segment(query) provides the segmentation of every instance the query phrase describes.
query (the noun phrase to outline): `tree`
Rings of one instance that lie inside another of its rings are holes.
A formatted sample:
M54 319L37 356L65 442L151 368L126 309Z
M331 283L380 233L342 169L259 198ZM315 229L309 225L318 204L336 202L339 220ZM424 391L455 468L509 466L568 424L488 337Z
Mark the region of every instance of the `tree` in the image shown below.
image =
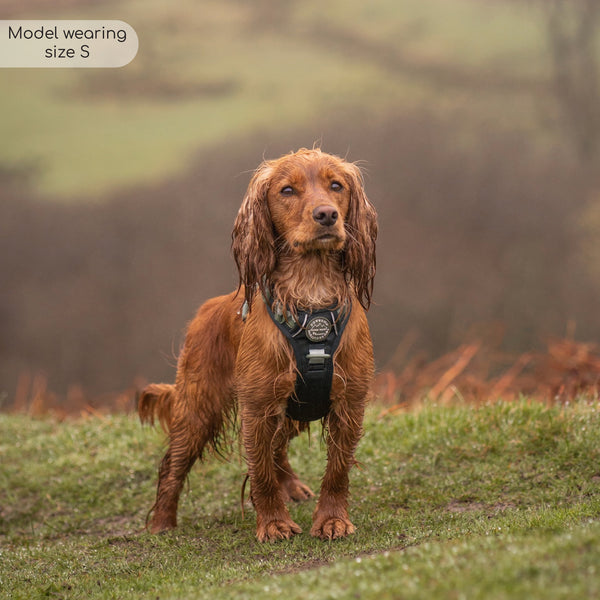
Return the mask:
M561 110L566 128L574 143L581 158L588 161L596 157L600 148L600 95L597 35L600 19L600 0L539 0L546 17L548 37L553 64L553 84L557 100Z

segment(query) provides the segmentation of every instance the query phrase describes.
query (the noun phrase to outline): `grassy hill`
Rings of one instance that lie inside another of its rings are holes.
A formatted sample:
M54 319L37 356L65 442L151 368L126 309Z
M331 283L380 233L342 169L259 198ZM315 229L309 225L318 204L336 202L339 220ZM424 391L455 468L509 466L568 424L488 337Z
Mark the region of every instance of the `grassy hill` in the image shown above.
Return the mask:
M182 498L178 531L155 537L142 531L146 512L153 501L156 465L161 453L161 433L141 427L133 416L110 416L63 422L12 415L0 415L0 549L0 596L8 598L246 598L250 597L329 598L528 598L592 598L600 594L600 527L598 516L600 509L600 419L597 401L550 407L524 401L516 404L445 408L427 405L417 412L380 417L376 406L370 410L358 457L362 466L351 475L351 514L358 532L348 539L330 544L312 539L307 533L314 501L291 507L292 516L306 531L289 542L261 545L254 538L254 515L248 508L242 520L239 493L245 468L236 455L229 463L213 458L191 472L189 488ZM316 489L324 464L324 451L315 427L310 440L304 436L293 443L292 465Z
M258 2L250 4L236 0L195 2L188 0L170 6L158 0L96 3L72 0L61 9L30 0L15 4L4 18L94 19L115 17L133 25L141 45L135 61L123 69L4 69L0 74L0 134L5 142L0 149L0 161L5 168L29 171L36 189L49 196L75 199L96 198L117 188L154 184L190 167L194 153L225 141L232 144L254 134L264 150L260 136L274 136L286 130L306 131L309 141L328 136L327 120L345 114L367 123L417 110L463 120L467 144L469 127L518 128L541 134L539 112L547 100L549 70L542 19L534 7L510 3L457 0L350 2Z

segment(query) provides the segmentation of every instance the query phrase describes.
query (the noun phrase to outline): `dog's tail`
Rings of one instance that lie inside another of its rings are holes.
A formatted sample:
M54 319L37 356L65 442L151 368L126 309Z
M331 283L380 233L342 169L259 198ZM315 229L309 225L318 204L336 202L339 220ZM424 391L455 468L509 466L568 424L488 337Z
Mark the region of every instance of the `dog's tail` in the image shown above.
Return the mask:
M173 404L175 399L175 386L170 384L150 384L143 389L139 394L138 399L138 413L142 423L147 423L154 425L157 418L163 430L168 433L170 429Z

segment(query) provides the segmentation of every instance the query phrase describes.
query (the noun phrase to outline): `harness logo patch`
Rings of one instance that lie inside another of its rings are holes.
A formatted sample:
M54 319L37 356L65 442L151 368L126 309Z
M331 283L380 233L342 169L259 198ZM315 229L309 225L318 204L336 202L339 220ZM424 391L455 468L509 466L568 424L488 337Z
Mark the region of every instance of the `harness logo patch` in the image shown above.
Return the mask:
M308 321L305 329L306 337L312 342L321 342L327 338L332 328L331 322L326 317L315 317Z

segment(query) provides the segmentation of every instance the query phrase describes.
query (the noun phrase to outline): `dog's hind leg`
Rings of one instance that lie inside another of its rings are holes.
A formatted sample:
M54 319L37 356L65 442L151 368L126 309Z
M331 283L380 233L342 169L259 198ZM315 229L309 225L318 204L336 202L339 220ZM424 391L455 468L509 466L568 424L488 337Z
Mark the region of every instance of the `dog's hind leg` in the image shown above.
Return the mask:
M306 500L314 496L313 491L301 481L292 468L289 462L287 452L290 440L303 430L307 429L307 424L293 422L289 419L286 419L279 434L276 438L274 446L274 456L276 472L281 488L282 493L285 502L294 501L298 502Z
M151 511L152 515L149 524L149 530L153 533L169 530L177 527L177 510L179 498L186 478L195 461L202 458L207 444L215 447L225 425L223 412L212 408L211 403L204 401L203 410L199 413L175 411L171 424L169 439L169 447L160 464L156 501Z
M157 533L175 528L177 524L177 510L179 498L185 480L198 455L189 452L189 448L183 446L172 439L169 449L162 459L159 469L159 476L156 501L151 510L152 516L148 527L151 533Z
M220 452L227 429L235 415L233 392L233 372L242 324L240 313L243 298L233 294L211 299L200 308L195 318L189 325L183 350L179 358L176 382L172 394L167 386L150 386L149 396L141 405L141 416L151 420L152 411L157 412L160 420L165 422L169 431L169 447L160 465L156 501L151 511L150 531L157 532L175 528L177 523L177 504L186 478L195 461L203 457L207 445ZM167 411L160 399L161 394L169 395L169 406Z

